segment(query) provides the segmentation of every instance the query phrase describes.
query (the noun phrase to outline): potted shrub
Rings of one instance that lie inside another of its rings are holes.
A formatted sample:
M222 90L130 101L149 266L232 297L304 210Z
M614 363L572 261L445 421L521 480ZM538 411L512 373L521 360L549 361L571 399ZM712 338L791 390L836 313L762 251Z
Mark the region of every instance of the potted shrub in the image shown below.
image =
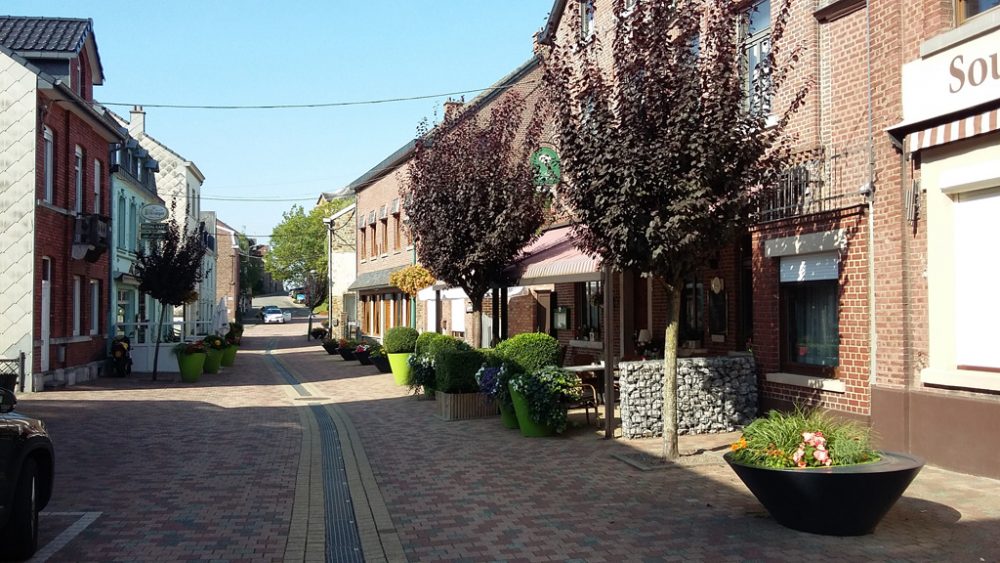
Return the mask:
M191 342L179 343L175 345L174 350L178 360L179 371L182 381L190 383L197 382L202 374L206 357L206 350L203 342L199 340Z
M333 355L337 354L339 350L339 341L336 339L327 337L323 339L322 344L323 347L328 354Z
M355 359L361 363L361 365L372 365L372 362L370 361L369 354L370 345L366 343L360 343L354 348L354 353Z
M487 355L487 360L475 374L475 378L482 393L490 399L499 407L502 425L510 429L518 429L519 427L511 398L509 389L510 373L502 362L497 365L492 365Z
M797 409L791 413L772 411L765 417L756 420L746 427L741 438L724 457L726 461L777 522L789 528L812 533L842 536L869 534L902 494L923 466L923 460L911 455L876 451L871 447L868 430L855 422L836 419L818 412Z
M497 415L497 404L488 396L480 391L480 386L476 379L476 373L483 364L484 356L481 351L450 344L441 346L434 356L435 382L435 392L438 410L437 415L444 420L453 420L478 418Z
M541 333L521 333L501 342L495 348L497 356L503 361L508 363L511 370L523 373L531 373L545 366L559 365L560 346L558 340L547 334Z
M409 358L414 354L419 333L414 329L409 327L394 327L387 331L384 340L384 346L396 385L408 385L410 376Z
M204 365L204 373L218 373L221 363L223 352L226 346L226 342L221 336L215 335L208 335L203 340L206 350L206 357Z
M408 384L411 391L416 394L422 391L425 398L434 398L435 373L433 357L429 351L430 343L438 339L449 337L436 333L427 332L419 334L416 340L413 355L407 359L410 369Z
M371 362L379 371L379 373L390 373L391 369L387 355L384 346L376 343L369 346L369 358Z
M358 344L356 341L342 338L338 342L338 352L345 361L351 361L355 360L354 351Z
M227 335L225 338L226 346L223 350L221 361L221 366L226 367L234 366L236 355L239 347L233 337Z
M522 435L528 437L540 437L551 436L566 430L568 404L579 400L581 390L579 377L575 374L553 365L549 365L528 373L519 373L512 378L509 385L513 406Z

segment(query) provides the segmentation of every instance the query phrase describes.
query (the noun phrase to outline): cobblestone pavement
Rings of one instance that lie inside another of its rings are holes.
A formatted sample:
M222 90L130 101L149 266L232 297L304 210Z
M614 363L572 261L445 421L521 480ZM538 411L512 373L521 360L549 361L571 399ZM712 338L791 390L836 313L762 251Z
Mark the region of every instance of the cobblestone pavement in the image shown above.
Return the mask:
M382 544L385 556L366 559L426 561L780 561L803 560L1000 561L1000 482L927 467L871 537L830 538L791 531L775 524L730 470L715 456L700 457L701 464L643 472L611 456L657 451L656 441L603 441L593 429L580 428L561 438L527 439L501 426L498 418L445 422L433 416L434 402L420 400L393 384L391 375L326 354L314 341L306 341L303 322L249 328L236 367L192 385L134 377L126 380L102 379L89 385L23 396L18 410L45 419L57 445L56 493L42 517L43 543L76 524L81 531L48 556L50 561L282 561L294 542L304 542L303 560L323 560L315 549L318 489L315 478L317 425L309 415L320 402L337 425L345 452L359 532L366 546ZM682 452L723 445L729 437L683 437ZM304 405L291 390L294 379L316 399ZM290 381L273 368L274 361L287 368ZM271 361L262 351L273 344Z

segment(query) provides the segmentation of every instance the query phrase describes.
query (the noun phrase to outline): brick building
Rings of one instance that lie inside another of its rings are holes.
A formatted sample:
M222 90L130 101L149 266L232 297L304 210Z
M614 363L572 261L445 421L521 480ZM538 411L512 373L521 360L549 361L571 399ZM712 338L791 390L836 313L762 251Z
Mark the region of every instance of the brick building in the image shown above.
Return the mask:
M0 157L3 161L2 200L0 207L0 269L3 273L0 297L5 304L0 331L0 355L11 358L22 352L26 357L26 390L40 390L44 384L69 384L98 376L106 354L109 264L108 252L109 204L108 158L110 146L123 138L116 125L93 103L93 86L103 84L104 77L91 19L0 17L0 122Z
M327 227L328 269L328 321L332 335L339 338L348 336L348 329L357 325L357 308L355 295L347 290L355 280L357 263L356 246L358 230L356 203L351 203L323 220ZM320 197L320 203L333 200Z
M220 220L216 220L216 227L217 236L216 243L215 278L216 282L215 303L225 305L227 322L237 322L241 317L241 280L240 276L241 268L241 250L236 230Z
M701 354L737 350L750 343L759 367L762 409L809 403L872 425L882 446L925 455L930 462L962 471L1000 476L991 454L1000 443L988 424L1000 414L1000 358L991 321L1000 310L1000 297L986 287L999 273L991 244L1000 238L994 218L1000 209L998 136L1000 13L996 2L818 0L793 3L782 51L800 50L785 91L775 92L770 104L779 110L802 84L812 84L804 104L788 127L796 142L797 163L760 212L760 219L740 244L719 256L685 286L684 310L700 318L702 330L685 326ZM577 41L585 48L590 34L606 33L627 13L615 14L611 0L557 0L539 41ZM636 277L631 284L622 277L614 284L634 301L633 322L640 323L643 298L654 340L661 337L665 319L656 284ZM743 29L747 59L770 47L771 17L779 1L754 2ZM712 294L725 293L722 319L713 320ZM558 306L573 307L573 303L557 285ZM631 311L617 309L613 313L623 328ZM614 344L627 357L627 339Z

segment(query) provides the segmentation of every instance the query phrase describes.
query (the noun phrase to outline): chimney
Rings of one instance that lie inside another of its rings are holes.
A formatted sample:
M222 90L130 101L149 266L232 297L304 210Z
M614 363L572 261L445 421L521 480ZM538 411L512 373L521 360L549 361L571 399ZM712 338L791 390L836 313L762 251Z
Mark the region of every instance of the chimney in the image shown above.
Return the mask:
M444 120L448 121L456 117L459 111L464 105L464 101L460 100L454 100L450 98L443 104L444 112Z
M145 132L145 113L142 106L133 106L133 107L130 113L130 120L128 128L129 132L132 136L137 136L137 135Z

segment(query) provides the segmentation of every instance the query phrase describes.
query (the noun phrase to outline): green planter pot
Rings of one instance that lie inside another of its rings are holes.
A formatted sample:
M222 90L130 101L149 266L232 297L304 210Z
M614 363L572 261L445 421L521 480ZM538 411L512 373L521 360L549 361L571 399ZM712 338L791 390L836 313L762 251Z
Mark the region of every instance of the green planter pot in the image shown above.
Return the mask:
M537 423L531 418L530 409L526 398L514 389L510 389L517 421L523 437L548 437L556 435L555 429L547 425Z
M209 347L206 351L206 358L204 364L204 372L213 374L218 373L220 368L223 354L223 350L217 350Z
M198 381L203 371L206 358L206 353L182 354L177 354L179 369L182 381L190 383L194 383Z
M388 353L389 364L396 384L400 386L408 385L410 376L410 366L407 360L414 354L410 353Z
M514 410L513 406L506 406L503 402L499 402L499 407L501 416L501 420L504 427L510 429L519 429L519 425L515 410Z
M235 361L236 355L238 350L238 346L234 345L230 345L222 351L221 366L228 367L233 366Z

